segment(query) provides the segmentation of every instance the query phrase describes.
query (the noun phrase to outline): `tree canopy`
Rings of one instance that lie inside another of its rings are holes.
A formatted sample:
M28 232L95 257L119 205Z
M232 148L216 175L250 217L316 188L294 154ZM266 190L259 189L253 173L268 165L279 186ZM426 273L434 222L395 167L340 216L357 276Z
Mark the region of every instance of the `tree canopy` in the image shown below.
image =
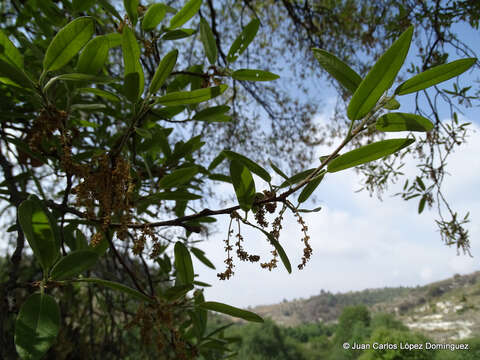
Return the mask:
M458 18L478 28L478 4L461 0L453 9L438 2L432 17L429 6L391 2L390 7L353 1L327 1L312 5L307 2L286 1L278 2L187 0L184 4L99 1L14 1L1 4L0 54L1 122L0 141L1 196L10 256L1 265L0 354L5 358L82 358L94 357L115 358L207 358L211 353L230 354L223 327L207 332L208 311L215 311L256 323L264 320L252 312L204 298L201 288L209 285L198 279L192 264L192 255L214 270L207 254L197 247L192 234L206 235L209 224L221 219L230 223L224 246L226 253L225 268L217 274L222 281L234 274L234 256L271 271L281 263L290 274L293 268L280 240L283 216L289 210L301 225L302 259L297 268L304 268L312 255L309 232L301 213L321 210L302 207L327 176L359 165L368 190L384 189L390 178L398 175L404 153L429 148L430 153L421 158L422 173L404 187L403 199L420 197L419 213L434 201L444 201L452 220L438 219L445 241L469 252L468 234L463 227L469 216L460 217L449 207L441 191L446 156L438 164L435 149L445 147L447 155L464 138L466 130L453 109L451 126L440 121L434 102L426 112L419 102L417 114L397 111L405 94L421 92L430 101L429 87L455 108L453 100L474 101L467 88L439 89L436 85L458 76L478 64L472 53L448 31ZM312 120L317 108L309 101L295 99L301 93L276 85L284 72L277 65L289 67L302 89L302 80L323 70L336 82L345 105L335 124L336 131L319 139L320 130ZM422 64L407 71L408 80L399 75L416 33L428 36L431 30L440 40L419 51ZM272 248L269 260L246 250L240 228L247 226L256 229ZM229 184L236 205L214 209L206 207L220 182ZM330 154L314 160L314 146L324 141L335 143ZM442 50L447 43L464 50L460 59L448 62ZM304 50L316 47L298 63L283 52ZM383 139L384 132L407 132L394 139ZM365 58L353 56L365 45Z

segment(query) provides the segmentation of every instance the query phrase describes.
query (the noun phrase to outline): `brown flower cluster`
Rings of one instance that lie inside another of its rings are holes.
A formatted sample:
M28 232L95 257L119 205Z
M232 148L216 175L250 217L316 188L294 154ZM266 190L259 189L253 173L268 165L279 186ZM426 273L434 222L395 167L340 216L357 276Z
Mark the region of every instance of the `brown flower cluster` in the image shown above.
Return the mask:
M169 303L164 300L159 299L157 303L153 303L140 306L135 317L126 327L139 326L142 341L146 345L155 345L159 353L162 354L162 359L186 360L195 358L199 355L197 349L185 339L183 338L179 329L180 325L186 320L186 313L181 305L177 303Z
M304 219L303 219L298 211L295 211L294 214L297 219L297 221L302 227L302 231L304 235L303 239L302 237L302 241L304 244L303 255L301 264L298 265L298 267L301 271L305 266L306 264L310 259L311 255L313 251L309 243L310 237L307 233L309 227L305 224Z

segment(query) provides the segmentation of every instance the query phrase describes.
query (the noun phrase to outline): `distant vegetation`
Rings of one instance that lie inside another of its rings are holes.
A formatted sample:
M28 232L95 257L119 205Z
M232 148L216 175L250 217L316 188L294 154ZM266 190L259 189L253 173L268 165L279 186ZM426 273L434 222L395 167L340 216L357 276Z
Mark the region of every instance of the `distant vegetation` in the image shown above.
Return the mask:
M434 344L439 343L419 333L410 331L395 315L380 313L372 314L365 305L345 307L336 324L327 324L319 322L290 327L282 327L270 319L263 324L236 324L225 330L225 338L237 338L236 349L238 356L233 358L241 360L343 360L357 359L362 360L374 360L378 359L391 360L413 359L418 360L480 360L480 336L458 341L441 342L440 344L468 344L470 350L426 350L427 343ZM355 344L369 345L371 349L361 350L344 349L342 344ZM375 342L379 348L384 344L390 344L390 349L372 349ZM410 346L415 346L420 343L424 348L420 350L407 349Z

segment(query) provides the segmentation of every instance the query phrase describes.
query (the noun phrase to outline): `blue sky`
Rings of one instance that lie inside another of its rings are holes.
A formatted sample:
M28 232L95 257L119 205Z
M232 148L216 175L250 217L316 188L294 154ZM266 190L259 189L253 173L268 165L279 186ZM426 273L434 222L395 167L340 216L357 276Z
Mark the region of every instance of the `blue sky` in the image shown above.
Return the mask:
M348 170L328 175L316 192L316 202L308 201L309 208L322 206L321 212L305 215L314 252L311 260L303 271L299 271L295 265L299 263L303 251L300 228L293 216L286 219L280 239L294 267L292 274L288 274L280 263L277 269L271 272L260 269L258 264L240 263L237 259L234 277L227 281L217 280L216 273L223 270L225 257L222 241L227 233L228 218L218 217L218 232L200 245L217 267L217 271L210 270L196 260L194 264L200 280L213 284L205 293L208 300L225 302L232 305L245 307L280 302L284 299L307 298L320 293L321 288L332 292L342 292L360 290L367 288L420 285L450 277L457 273L463 274L480 270L480 204L478 197L480 185L480 110L477 106L466 110L459 120L472 121L469 143L461 145L450 158L447 171L451 174L444 182L445 194L461 216L470 210L471 223L467 225L470 235L473 258L463 254L457 255L456 247L448 247L443 244L434 221L438 217L435 209L426 209L421 215L417 214L418 201L406 202L397 197L389 196L399 190L404 180L389 189L382 202L365 192L355 193L360 188L355 170ZM242 227L246 248L267 258L270 250L262 235ZM322 87L324 111L316 115L316 120L320 122L329 121L335 101L335 92ZM459 23L458 30L464 40L480 55L478 32L472 31ZM413 95L399 98L402 105L401 111L413 111ZM479 79L478 70L462 75L462 84L470 84ZM410 178L416 175L415 160L410 160L404 171ZM332 148L320 147L317 154L327 154ZM449 89L453 86L451 81L440 86ZM228 185L223 185L225 193L233 191ZM458 59L458 55L452 53L449 62ZM401 137L401 133L395 133L392 137ZM408 60L416 60L410 54Z

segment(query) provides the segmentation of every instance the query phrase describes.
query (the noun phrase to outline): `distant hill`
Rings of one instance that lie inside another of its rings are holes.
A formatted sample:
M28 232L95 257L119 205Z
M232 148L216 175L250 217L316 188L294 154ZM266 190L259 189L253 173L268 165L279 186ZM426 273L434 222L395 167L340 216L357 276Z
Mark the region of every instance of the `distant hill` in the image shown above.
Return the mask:
M374 289L352 292L335 294L323 291L319 295L304 299L283 302L279 304L258 306L252 310L262 316L272 318L276 323L286 326L293 326L305 323L321 321L326 322L335 322L345 306L362 304L368 306L373 313L382 312L395 314L407 326L412 329L423 333L432 339L440 341L462 339L472 335L480 333L480 271L466 275L456 275L452 278L413 288L405 287Z

